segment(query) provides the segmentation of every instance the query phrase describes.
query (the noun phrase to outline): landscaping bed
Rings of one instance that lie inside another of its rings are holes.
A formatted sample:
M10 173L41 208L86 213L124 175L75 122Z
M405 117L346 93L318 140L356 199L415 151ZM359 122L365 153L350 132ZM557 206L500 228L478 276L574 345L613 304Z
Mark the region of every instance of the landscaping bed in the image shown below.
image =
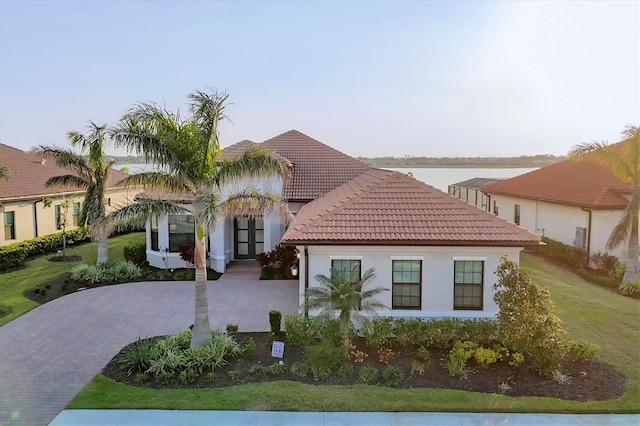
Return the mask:
M561 367L563 378L561 382L551 377L540 376L531 366L525 365L515 369L503 361L484 367L470 361L467 375L461 378L451 377L445 366L450 351L443 349L431 349L429 360L422 363L423 371L415 371L415 353L401 349L393 350L393 355L387 364L379 361L376 349L367 345L361 336L352 341L358 349L369 355L363 363L355 363L352 359L344 364L351 365L351 374L339 373L337 368L326 377L315 377L310 370L303 374L295 367L305 363L305 350L295 345L288 344L285 334L273 335L269 333L238 333L233 336L242 347L251 339L256 343L255 355L245 353L234 359L229 359L229 364L215 369L215 373L196 374L189 380L185 380L177 373L163 377L162 383L152 374L140 375L121 362L123 355L135 342L125 348L109 362L102 372L106 376L124 384L153 388L214 388L270 381L289 380L318 385L341 385L362 384L361 369L365 367L377 369L378 378L367 383L385 387L385 371L390 366L399 368L403 378L392 387L403 388L423 388L452 389L517 396L537 396L579 401L602 400L617 398L623 393L625 377L612 366L597 360L581 361L563 360ZM279 359L271 357L271 342L274 338L286 342L282 366L272 367ZM150 340L157 341L161 338L157 337Z
M83 289L95 288L110 285L118 284L122 282L100 282L96 283L79 281L72 279L70 271L52 278L36 287L30 288L23 292L24 297L40 304L42 304ZM123 282L167 281L193 281L195 278L195 270L192 268L176 269L172 271L154 268L149 266L143 266L139 268L142 274L139 278L122 281ZM216 280L222 275L211 269L207 269L207 280Z

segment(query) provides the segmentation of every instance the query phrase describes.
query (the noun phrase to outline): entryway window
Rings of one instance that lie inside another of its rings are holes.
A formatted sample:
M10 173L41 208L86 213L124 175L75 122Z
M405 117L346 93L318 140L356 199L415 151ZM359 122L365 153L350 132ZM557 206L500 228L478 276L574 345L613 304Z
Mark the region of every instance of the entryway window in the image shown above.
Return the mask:
M418 260L392 260L392 309L421 309L421 293L422 261Z
M151 217L151 250L158 251L159 251L159 243L158 232L159 228L158 223L159 219L157 215L155 215Z
M459 310L483 310L483 288L484 266L484 261L474 260L456 260L454 263L454 309Z
M185 244L195 244L195 221L193 215L169 215L169 252L179 252L179 246Z
M12 240L16 239L15 220L15 212L11 211L4 213L4 236L5 240Z

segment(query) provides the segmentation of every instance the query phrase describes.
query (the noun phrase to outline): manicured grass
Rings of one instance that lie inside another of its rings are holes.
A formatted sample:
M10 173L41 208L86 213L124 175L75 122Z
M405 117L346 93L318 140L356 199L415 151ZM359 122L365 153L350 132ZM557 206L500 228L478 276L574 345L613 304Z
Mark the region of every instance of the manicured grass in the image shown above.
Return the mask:
M521 257L523 268L534 278L551 289L552 296L569 331L576 338L587 338L603 346L600 358L614 365L627 376L628 382L623 396L615 400L582 402L560 400L555 398L523 397L516 398L499 395L440 389L397 389L365 385L343 386L318 386L286 381L271 382L223 388L197 389L151 389L134 387L118 383L102 375L97 375L76 397L67 407L73 409L92 408L207 409L244 410L341 411L447 411L470 412L509 412L640 413L640 373L639 369L640 327L640 306L637 301L587 283L580 278L536 257L525 254Z
M20 316L39 305L23 296L23 292L28 289L42 284L54 277L67 272L75 265L79 263L95 263L97 256L97 243L87 243L67 249L67 254L76 254L83 257L82 262L52 262L48 260L53 254L44 255L29 261L27 267L22 269L0 274L0 302L12 308L12 312L7 316L0 318L0 326L5 324ZM145 237L143 231L110 238L108 242L110 260L123 260L123 247L130 242L143 241Z

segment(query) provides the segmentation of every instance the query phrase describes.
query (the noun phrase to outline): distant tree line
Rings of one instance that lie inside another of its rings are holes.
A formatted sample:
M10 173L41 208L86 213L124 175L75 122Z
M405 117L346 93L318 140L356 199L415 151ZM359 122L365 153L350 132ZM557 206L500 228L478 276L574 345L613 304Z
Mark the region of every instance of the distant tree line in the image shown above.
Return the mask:
M539 154L541 155L510 157L439 157L411 156L407 155L403 157L358 157L359 160L369 165L379 167L484 167L488 168L527 167L543 167L566 159L566 156L556 156L549 154Z

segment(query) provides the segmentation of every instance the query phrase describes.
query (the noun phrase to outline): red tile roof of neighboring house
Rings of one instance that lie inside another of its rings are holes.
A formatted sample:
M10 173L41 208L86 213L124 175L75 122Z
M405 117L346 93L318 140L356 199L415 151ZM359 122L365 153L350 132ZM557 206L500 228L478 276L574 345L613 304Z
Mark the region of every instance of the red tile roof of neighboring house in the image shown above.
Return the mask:
M6 167L9 180L0 180L0 200L30 198L54 194L57 190L45 186L45 182L50 178L56 176L70 174L68 169L57 166L54 160L50 159L43 161L43 156L32 151L23 151L5 144L0 144L0 167ZM130 175L116 170L112 170L109 175L108 188L116 187L118 182ZM74 187L67 187L64 192L71 192L84 191L83 189Z
M256 145L264 146L290 161L293 165L292 177L285 182L283 195L290 201L307 201L315 199L355 177L370 169L366 164L312 138L296 130L291 130L282 134ZM236 155L254 143L250 141L243 141L223 149L223 155Z
M313 244L354 244L419 245L530 246L539 244L541 239L538 235L460 200L402 173L384 170L371 169L303 207L283 236L283 242Z
M482 188L483 192L559 203L599 209L624 209L629 202L622 194L631 192L631 184L625 183L611 173L607 167L586 161L565 160L522 175L500 181Z

